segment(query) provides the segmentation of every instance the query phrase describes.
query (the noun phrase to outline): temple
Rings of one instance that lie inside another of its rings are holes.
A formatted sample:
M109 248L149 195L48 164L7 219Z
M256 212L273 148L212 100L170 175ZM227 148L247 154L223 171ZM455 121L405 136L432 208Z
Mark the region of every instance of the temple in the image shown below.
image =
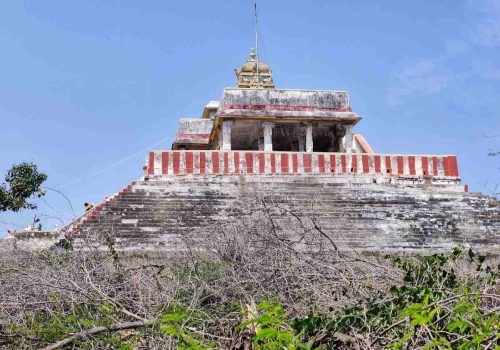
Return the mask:
M48 246L60 247L69 244L76 249L86 249L91 241L102 247L99 232L114 236L115 249L123 251L177 251L186 249L185 237L205 236L231 226L254 222L263 205L274 217L275 229L292 235L289 218L280 216L287 212L293 218L299 218L302 226L307 221L340 250L353 250L372 254L401 253L425 253L448 250L458 244L470 246L482 252L496 254L500 251L500 206L495 199L476 193L468 193L467 185L461 184L456 155L402 154L379 154L374 152L363 136L354 132L354 128L361 119L352 109L348 91L286 89L276 88L270 67L258 59L252 49L249 59L236 71L236 87L225 88L219 101L210 101L203 109L199 118L181 119L171 149L152 150L147 154L142 177L107 199L56 234L37 242L22 235L3 240L20 250Z
M348 92L342 91L276 89L272 76L272 71L268 65L262 61L258 62L252 49L250 59L235 71L237 79L237 88L226 88L220 101L211 101L205 107L200 119L181 119L176 138L172 150L215 150L234 151L239 150L301 152L341 152L372 153L371 149L362 136L353 134L353 128L362 118L351 110Z
M353 132L353 128L362 118L352 110L348 91L284 89L276 88L269 65L257 60L253 48L249 58L240 68L235 70L237 80L236 87L224 89L220 101L211 101L204 107L200 118L181 119L177 129L176 138L172 145L172 150L181 152L151 152L145 168L145 178L151 178L156 175L181 174L329 174L368 174L380 176L405 176L414 181L459 183L457 158L451 155L437 156L415 155L377 155L363 136Z

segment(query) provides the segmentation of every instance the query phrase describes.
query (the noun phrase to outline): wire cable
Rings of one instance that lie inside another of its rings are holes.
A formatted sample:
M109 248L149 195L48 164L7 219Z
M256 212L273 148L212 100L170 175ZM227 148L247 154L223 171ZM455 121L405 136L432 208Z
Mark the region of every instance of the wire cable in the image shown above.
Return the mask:
M108 170L125 162L139 155L143 154L148 151L152 148L170 139L170 136L169 136L137 152L122 159L103 168L86 176L75 179L61 185L55 187L56 189L60 189L67 186L72 185L79 182L84 181L101 174Z

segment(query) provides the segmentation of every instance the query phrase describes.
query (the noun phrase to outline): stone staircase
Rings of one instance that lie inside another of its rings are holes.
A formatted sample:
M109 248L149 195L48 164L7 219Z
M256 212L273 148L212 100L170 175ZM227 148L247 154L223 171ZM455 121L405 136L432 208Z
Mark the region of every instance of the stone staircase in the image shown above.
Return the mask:
M480 250L494 254L500 252L500 207L498 202L488 197L464 192L462 185L416 183L404 178L379 179L361 175L325 176L289 175L216 175L166 176L134 183L113 199L98 206L81 225L76 226L67 236L73 243L75 249L83 249L101 234L113 234L116 249L121 251L154 250L177 250L186 248L182 239L187 234L207 235L226 224L235 223L244 218L250 218L256 210L262 209L262 200L269 207L282 209L304 218L314 218L319 227L343 250L352 249L371 253L436 251L449 249L457 244L476 246ZM272 212L278 221L288 219Z

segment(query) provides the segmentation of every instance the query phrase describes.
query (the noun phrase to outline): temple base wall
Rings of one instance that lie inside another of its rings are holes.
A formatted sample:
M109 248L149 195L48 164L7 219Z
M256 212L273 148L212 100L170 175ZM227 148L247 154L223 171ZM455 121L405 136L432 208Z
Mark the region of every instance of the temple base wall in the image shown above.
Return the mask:
M319 176L290 175L285 176L241 175L206 175L162 176L138 182L114 200L106 203L71 235L76 249L86 249L100 233L112 233L116 242L116 249L123 251L181 251L187 249L185 237L193 235L210 239L211 232L217 232L228 225L237 225L244 220L259 220L252 217L264 201L270 207L278 207L304 218L314 218L321 229L333 240L340 250L354 250L374 254L399 253L407 254L446 251L459 244L472 247L485 253L496 254L500 251L500 207L497 201L488 197L464 192L463 186L457 183L412 183L411 179L394 178L390 181L373 182L372 177L359 175Z

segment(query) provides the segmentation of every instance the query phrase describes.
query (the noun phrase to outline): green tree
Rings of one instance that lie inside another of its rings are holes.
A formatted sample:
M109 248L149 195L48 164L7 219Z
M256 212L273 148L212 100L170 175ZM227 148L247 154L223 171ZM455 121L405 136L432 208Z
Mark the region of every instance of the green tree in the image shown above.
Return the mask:
M41 187L42 183L47 179L47 175L37 170L37 166L32 163L23 162L12 166L8 171L5 177L5 183L0 184L0 212L11 211L17 212L23 209L36 209L36 204L28 201L31 197L41 197L46 193Z

